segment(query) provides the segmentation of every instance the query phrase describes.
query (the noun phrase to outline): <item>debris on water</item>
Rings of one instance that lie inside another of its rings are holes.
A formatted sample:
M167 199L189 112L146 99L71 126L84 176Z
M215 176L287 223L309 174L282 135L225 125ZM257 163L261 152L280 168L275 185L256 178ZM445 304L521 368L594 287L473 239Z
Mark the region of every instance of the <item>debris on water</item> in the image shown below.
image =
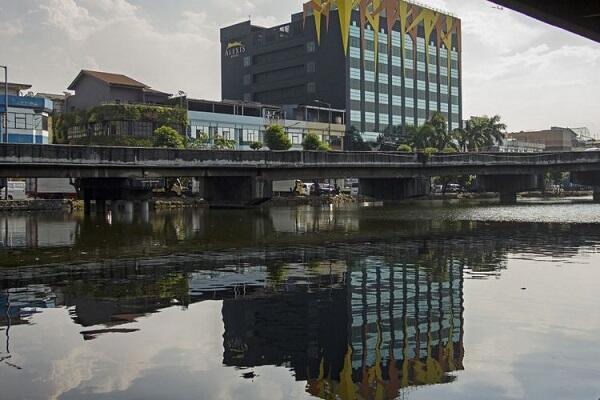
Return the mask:
M527 288L523 287L522 286L521 290L527 290Z

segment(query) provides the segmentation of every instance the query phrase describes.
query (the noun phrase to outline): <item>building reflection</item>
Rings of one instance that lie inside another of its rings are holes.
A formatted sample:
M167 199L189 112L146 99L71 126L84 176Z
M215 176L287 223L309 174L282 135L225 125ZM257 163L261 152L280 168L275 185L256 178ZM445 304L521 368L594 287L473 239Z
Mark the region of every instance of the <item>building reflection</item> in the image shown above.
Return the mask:
M278 294L267 299L227 299L223 303L224 337L224 364L244 368L266 365L282 365L292 369L297 380L306 381L308 393L325 399L396 398L401 390L410 386L450 382L454 379L449 372L463 369L463 311L462 266L458 263L450 263L442 270L433 273L410 264L396 263L376 257L368 257L348 266L336 285L321 291Z

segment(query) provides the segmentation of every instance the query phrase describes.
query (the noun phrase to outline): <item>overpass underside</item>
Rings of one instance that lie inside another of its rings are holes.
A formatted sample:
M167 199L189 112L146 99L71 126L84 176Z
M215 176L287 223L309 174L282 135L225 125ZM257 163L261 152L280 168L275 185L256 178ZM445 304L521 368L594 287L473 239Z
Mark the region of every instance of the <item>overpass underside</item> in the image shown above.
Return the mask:
M600 1L594 0L489 0L495 3L522 13L547 23L577 34L595 41L600 42Z

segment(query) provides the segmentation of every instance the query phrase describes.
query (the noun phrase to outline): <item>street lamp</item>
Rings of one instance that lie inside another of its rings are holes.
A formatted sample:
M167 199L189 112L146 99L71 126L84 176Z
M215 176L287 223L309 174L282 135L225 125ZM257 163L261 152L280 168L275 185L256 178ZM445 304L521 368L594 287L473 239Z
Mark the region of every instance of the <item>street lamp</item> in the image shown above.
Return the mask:
M332 120L331 107L331 103L330 103L316 99L316 100L313 101L316 103L326 105L328 106L328 137L327 142L330 143L331 139L331 124Z
M3 134L4 136L4 142L8 144L8 67L6 66L0 66L0 68L4 68L4 91L5 101L4 124L3 128L4 130Z

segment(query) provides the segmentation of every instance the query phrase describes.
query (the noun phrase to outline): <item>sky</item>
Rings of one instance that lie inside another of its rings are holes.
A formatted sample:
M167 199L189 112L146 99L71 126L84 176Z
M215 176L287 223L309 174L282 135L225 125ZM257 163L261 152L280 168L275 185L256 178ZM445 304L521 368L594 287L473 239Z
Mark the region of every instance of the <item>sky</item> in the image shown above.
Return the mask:
M10 81L32 84L35 92L63 92L82 68L126 74L159 90L175 93L181 90L196 98L220 99L220 57L219 28L250 18L257 25L267 26L288 22L292 13L301 11L303 0L0 0L0 65L9 65ZM510 131L545 129L551 126L587 127L600 137L600 44L535 20L507 9L502 9L484 0L420 0L420 3L450 12L463 20L463 106L465 119L472 115L500 115Z

